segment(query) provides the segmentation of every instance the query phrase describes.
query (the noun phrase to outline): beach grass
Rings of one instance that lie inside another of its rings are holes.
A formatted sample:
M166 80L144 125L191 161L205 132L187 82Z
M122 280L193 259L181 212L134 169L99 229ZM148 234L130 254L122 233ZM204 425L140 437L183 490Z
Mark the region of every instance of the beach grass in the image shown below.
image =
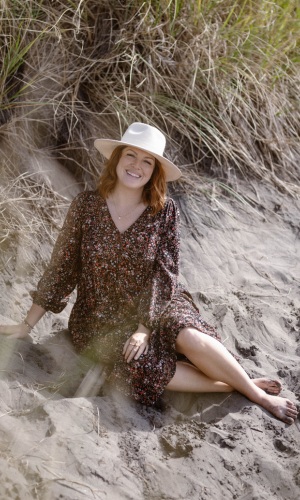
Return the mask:
M218 327L228 348L242 355L250 375L284 378L286 395L300 396L299 375L299 282L296 278L298 222L296 204L282 202L285 197L299 197L300 191L300 77L300 0L0 0L0 267L2 278L2 320L9 318L11 323L23 321L31 304L28 291L35 288L50 259L52 249L72 196L65 195L70 182L88 189L95 187L103 163L92 143L99 137L119 138L131 122L142 121L158 127L167 137L166 156L182 169L182 178L171 186L171 194L184 194L183 233L183 276L196 302L203 303L204 314ZM179 395L177 404L167 395L166 411L137 409L113 393L109 399L104 391L101 405L53 397L77 383L66 357L60 370L51 373L47 359L29 346L16 349L16 370L6 365L14 348L2 340L3 378L1 454L4 486L21 498L26 484L30 498L46 498L62 496L66 487L84 498L105 498L123 491L140 496L196 495L205 498L253 496L297 495L300 473L297 461L297 421L294 432L234 393L231 411L223 396L204 395L201 401ZM37 344L67 325L70 303L61 320L49 315L32 334ZM270 199L260 201L267 190L255 190L258 182L271 187ZM272 224L257 224L258 219L272 213ZM254 215L254 223L243 214L242 209ZM231 202L238 203L242 210L232 210ZM214 228L207 232L203 220ZM47 408L47 398L55 400ZM170 439L170 447L162 445Z
M194 191L211 198L211 190L206 188L207 183L215 182L214 186L228 186L227 193L244 202L243 194L236 191L237 179L242 177L274 184L280 191L294 195L299 195L299 117L300 1L216 0L153 0L149 1L43 0L2 0L0 6L0 142L7 149L18 150L19 158L39 149L61 163L85 186L95 185L101 164L98 155L92 147L96 137L118 137L134 121L144 121L161 129L168 136L166 155L183 169L184 176L172 189L190 193ZM30 161L13 171L16 177L30 171ZM223 189L212 195L219 200Z

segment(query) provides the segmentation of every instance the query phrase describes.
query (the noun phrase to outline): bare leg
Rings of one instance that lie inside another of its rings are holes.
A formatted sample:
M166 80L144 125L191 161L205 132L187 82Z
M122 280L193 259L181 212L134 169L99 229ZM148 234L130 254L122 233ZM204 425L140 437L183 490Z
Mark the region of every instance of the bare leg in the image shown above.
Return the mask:
M202 372L215 383L218 381L222 382L242 393L252 401L260 405L269 411L277 417L287 423L292 424L297 415L297 411L295 405L289 400L271 395L265 393L263 389L254 383L235 359L219 341L193 328L186 328L181 330L177 338L176 345L176 350L184 355ZM169 388L173 387L168 385ZM187 386L189 385L187 380Z
M179 361L176 366L176 371L174 376L171 380L166 387L167 390L187 392L232 392L233 388L222 382L213 380L208 377L198 369L194 366L185 362Z
M181 361L177 362L176 371L174 376L165 389L173 391L192 392L231 392L235 389L229 385L219 381L213 380L207 376L194 366L185 362ZM263 390L277 394L281 391L281 383L270 379L260 378L258 379L252 379L252 382Z

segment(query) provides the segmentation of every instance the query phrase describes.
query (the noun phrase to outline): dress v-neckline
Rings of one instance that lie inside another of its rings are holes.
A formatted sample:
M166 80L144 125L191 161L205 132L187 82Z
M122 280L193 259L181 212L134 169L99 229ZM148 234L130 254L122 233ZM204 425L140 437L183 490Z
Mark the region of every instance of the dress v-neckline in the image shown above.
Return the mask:
M132 229L139 220L141 218L144 216L146 211L148 210L149 206L145 207L145 209L137 218L131 225L122 232L120 230L117 226L112 216L107 203L107 200L103 198L105 206L107 210L111 221L117 232L122 236L127 232Z

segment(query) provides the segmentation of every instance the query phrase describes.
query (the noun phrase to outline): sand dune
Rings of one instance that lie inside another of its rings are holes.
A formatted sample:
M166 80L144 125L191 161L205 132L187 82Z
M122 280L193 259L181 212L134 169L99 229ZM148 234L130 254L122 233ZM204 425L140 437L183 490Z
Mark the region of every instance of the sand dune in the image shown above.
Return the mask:
M65 330L69 308L59 316L48 314L32 334L32 342L11 341L1 336L1 396L0 400L1 498L6 499L126 499L245 500L298 499L300 492L300 425L299 418L291 428L239 394L201 394L197 395L165 392L157 408L148 408L126 398L106 382L97 397L88 398L72 398L90 365L87 360L76 355L69 344ZM283 395L299 403L300 393L300 300L299 296L300 280L300 206L299 201L283 197L270 187L254 186L240 182L240 190L256 201L257 216L228 200L226 206L234 219L220 211L212 211L207 201L192 205L183 197L178 199L182 218L182 244L181 279L187 284L205 319L217 327L226 346L241 357L242 364L251 376L269 376L279 378L283 384ZM18 320L30 303L28 292L33 279L9 267L3 270L1 280L1 322ZM40 257L32 255L37 264Z

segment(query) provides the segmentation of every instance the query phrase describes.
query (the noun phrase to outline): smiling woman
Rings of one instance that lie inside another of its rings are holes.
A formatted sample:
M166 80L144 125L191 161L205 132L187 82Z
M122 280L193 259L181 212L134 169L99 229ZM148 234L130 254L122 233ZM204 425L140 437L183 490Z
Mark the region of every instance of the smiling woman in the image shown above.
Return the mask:
M292 424L297 415L296 407L290 400L276 397L280 390L280 384L277 380L261 379L251 380L236 360L224 347L215 329L204 321L189 292L179 281L179 250L180 230L179 211L174 201L166 196L166 182L180 177L179 169L164 157L165 137L158 129L142 123L134 123L127 130L120 141L98 139L94 146L109 159L97 190L80 193L72 202L62 230L55 245L50 264L32 295L34 303L22 325L2 326L0 332L15 338L25 337L46 311L60 312L66 305L68 295L77 285L77 299L69 318L69 329L75 348L89 356L95 361L108 364L111 368L110 378L119 390L145 404L154 404L164 390L200 392L229 392L236 389L287 423ZM185 361L178 360L178 353L184 356Z
M153 215L157 213L163 208L166 198L167 187L166 180L166 175L160 161L147 153L136 148L123 146L117 146L106 163L106 167L102 175L99 180L98 188L99 192L104 198L109 200L110 207L113 206L112 210L119 219L130 215L132 210L136 207L133 217L139 213L138 207L143 210L147 206L151 207ZM116 191L124 194L123 198L124 205L122 206L122 200L119 200L119 210L116 209L117 197ZM141 203L137 203L133 198L140 198ZM129 218L127 222L129 225Z
M118 163L116 172L120 182L124 182L123 183L125 187L128 183L128 176L139 181L138 184L130 184L130 188L131 187L137 188L139 186L143 187L150 179L152 175L154 169L155 163L155 158L147 153L137 148L130 147L126 147L122 152L120 159Z

